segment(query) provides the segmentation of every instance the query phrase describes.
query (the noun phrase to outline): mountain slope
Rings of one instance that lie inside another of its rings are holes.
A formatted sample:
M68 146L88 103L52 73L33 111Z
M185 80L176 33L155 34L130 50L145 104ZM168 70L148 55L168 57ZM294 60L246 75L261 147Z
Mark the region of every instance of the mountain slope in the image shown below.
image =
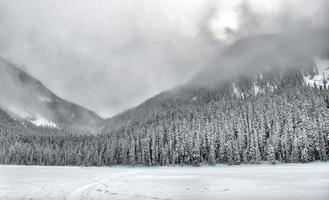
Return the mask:
M100 127L104 127L101 134L93 135L62 133L56 129L47 130L43 129L41 134L15 134L10 138L0 135L0 163L9 164L66 165L95 165L100 166L107 165L191 165L227 163L232 164L270 162L308 162L320 160L325 161L329 159L329 92L326 81L328 77L326 67L320 70L318 65L311 55L288 50L289 56L279 52L277 58L286 57L278 61L270 55L276 55L271 44L269 50L270 54L262 54L266 48L261 48L258 54L257 45L246 45L242 40L230 47L215 62L185 85L161 93L151 98L138 106L109 119L103 121ZM323 81L318 81L313 84L309 84L308 80L318 80L316 74L322 72ZM251 40L266 42L266 40L255 38ZM240 51L229 51L231 47ZM20 157L16 156L18 150Z
M269 162L306 162L318 160L327 160L329 153L329 100L328 89L313 88L297 81L291 81L295 75L291 75L282 80L273 91L269 90L256 94L250 93L246 95L237 97L229 85L220 89L198 88L181 88L174 93L166 92L159 95L139 106L108 121L108 125L104 132L111 157L109 164L136 164L155 165L183 164L191 165L225 163L231 164Z
M5 60L1 58L0 63L0 107L16 119L29 121L38 126L60 127L89 128L95 128L101 120L99 116L93 112L76 104L69 102L57 96L48 89L39 81L17 67Z
M298 87L302 85L308 85L314 87L326 87L329 79L329 57L312 57L309 49L301 49L297 48L301 39L297 37L293 39L289 36L276 35L272 34L266 34L241 39L224 50L216 59L209 63L208 67L202 70L186 84L164 92L151 98L135 108L133 108L109 119L105 120L105 129L112 130L134 123L141 120L144 122L155 117L154 112L167 113L166 109L177 108L178 110L181 105L187 105L197 106L198 103L204 102L217 101L221 99L225 96L228 98L245 98L254 96L262 93L273 92L279 88L285 87L290 88ZM327 49L326 44L317 45L313 44L311 49L320 48L316 50L313 50L322 56ZM325 36L322 32L317 34L321 41Z
M245 45L247 41L239 41L230 47L208 68L202 71L187 84L162 93L151 98L140 105L105 121L105 127L102 133L107 136L113 158L112 164L136 164L155 165L186 164L191 165L225 163L231 164L269 162L307 162L317 160L327 160L329 156L329 96L327 82L329 75L328 67L320 67L317 61L311 55L293 48L275 54L278 46L285 45L284 41L278 42L276 37L266 40L262 38L252 38L251 45ZM323 74L321 80L317 80L319 72ZM264 47L258 50L256 44L260 44ZM314 80L316 84L310 84L310 80ZM268 40L271 44L264 44Z

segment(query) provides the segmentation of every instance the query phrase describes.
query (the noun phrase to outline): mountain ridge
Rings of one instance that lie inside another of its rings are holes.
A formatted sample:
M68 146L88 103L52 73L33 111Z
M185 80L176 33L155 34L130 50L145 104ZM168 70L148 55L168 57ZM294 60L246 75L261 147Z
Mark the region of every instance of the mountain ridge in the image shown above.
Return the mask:
M2 94L0 98L0 106L13 117L23 121L26 120L31 122L38 126L48 126L52 127L73 126L78 128L87 127L92 129L96 127L102 120L97 114L90 110L71 102L65 100L59 97L47 88L46 88L44 84L16 66L4 59L0 57L0 66L2 86L1 85Z

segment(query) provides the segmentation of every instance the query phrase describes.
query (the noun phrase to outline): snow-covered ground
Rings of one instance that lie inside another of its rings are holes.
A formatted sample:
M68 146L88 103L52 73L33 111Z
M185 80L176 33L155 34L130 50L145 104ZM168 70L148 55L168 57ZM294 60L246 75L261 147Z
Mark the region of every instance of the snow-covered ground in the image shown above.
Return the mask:
M319 58L315 59L315 63L317 67L319 73L313 76L305 76L304 79L308 85L313 86L314 86L315 83L318 86L323 86L323 79L326 79L328 83L329 77L329 60L327 59L317 59Z
M295 164L269 165L200 167L196 168L190 167L154 167L150 168L140 167L131 168L119 167L110 168L106 167L54 167L32 166L0 166L0 199L91 199L132 200L137 199L144 200L151 199L166 200L193 199L197 200L234 199L289 199L304 200L302 199L325 200L329 199L329 163L314 163L310 164Z
M38 126L48 127L55 128L57 127L55 123L54 123L49 120L48 120L40 115L37 115L35 119L35 120L30 121L35 125Z

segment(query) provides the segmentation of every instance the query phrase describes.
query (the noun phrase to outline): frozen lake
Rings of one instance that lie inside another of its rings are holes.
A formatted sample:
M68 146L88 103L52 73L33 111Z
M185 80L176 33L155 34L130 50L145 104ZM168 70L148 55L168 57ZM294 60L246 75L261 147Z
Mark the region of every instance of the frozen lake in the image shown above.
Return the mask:
M254 165L203 167L154 167L150 168L140 167L129 168L121 167L58 167L36 166L0 166L0 199L90 199L132 200L136 199L145 200L149 199L162 200L174 200L193 199L197 200L256 199L264 200L269 199L296 199L329 200L329 163L313 163L311 164Z

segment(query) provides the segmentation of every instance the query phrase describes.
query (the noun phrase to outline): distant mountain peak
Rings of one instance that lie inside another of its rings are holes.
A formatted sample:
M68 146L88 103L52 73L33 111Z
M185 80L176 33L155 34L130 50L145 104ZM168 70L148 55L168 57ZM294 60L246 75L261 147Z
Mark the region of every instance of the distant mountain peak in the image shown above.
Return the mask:
M25 121L23 120L29 121L37 126L61 127L89 128L94 130L102 120L97 114L83 107L65 100L59 97L52 92L38 80L3 58L0 57L0 107L13 117Z

